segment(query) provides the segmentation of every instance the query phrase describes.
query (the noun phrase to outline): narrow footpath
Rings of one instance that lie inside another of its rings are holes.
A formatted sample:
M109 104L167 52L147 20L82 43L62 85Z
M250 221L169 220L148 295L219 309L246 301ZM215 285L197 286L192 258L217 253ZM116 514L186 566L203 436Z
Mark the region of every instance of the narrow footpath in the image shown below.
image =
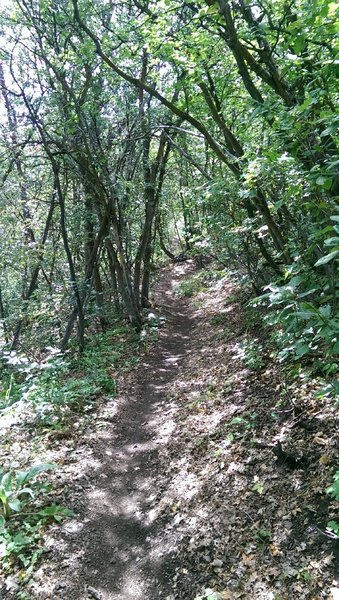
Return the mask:
M68 489L66 498L61 491L61 503L75 510L75 517L48 528L44 544L45 552L29 586L27 600L295 600L339 600L338 570L339 558L338 539L326 533L327 522L336 519L337 505L326 492L337 466L336 407L331 399L318 397L313 381L286 381L282 367L274 358L266 329L258 326L257 313L243 310L244 297L225 274L196 269L191 261L161 270L156 288L155 314L165 319L156 340L146 345L136 366L119 372L117 396L100 404L64 439L52 439L50 460L58 464L56 489ZM14 588L3 599L18 600Z
M171 557L175 540L165 536L165 522L155 508L166 483L158 463L158 451L167 441L171 433L173 407L168 399L172 385L189 352L192 333L195 325L193 314L187 301L174 295L173 288L193 266L178 265L163 278L157 288L161 314L164 319L164 327L160 328L158 341L144 355L132 377L121 377L118 383L118 397L105 406L89 442L90 453L86 460L79 450L79 468L86 468L86 477L76 483L75 490L79 495L73 499L77 518L61 527L66 539L51 540L50 568L55 571L54 597L66 600L83 600L96 597L101 600L153 600L171 595ZM43 581L37 594L38 599L52 598L50 574L45 574L45 591Z

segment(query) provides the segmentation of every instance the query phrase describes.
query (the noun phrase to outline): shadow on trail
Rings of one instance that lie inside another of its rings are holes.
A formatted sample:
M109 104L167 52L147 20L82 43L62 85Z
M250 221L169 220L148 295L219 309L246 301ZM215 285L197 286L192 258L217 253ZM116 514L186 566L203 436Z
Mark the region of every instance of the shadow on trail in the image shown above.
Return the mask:
M170 585L171 557L175 544L165 533L165 521L158 514L157 507L166 484L165 477L159 473L158 452L168 439L174 426L172 419L174 408L167 398L180 368L189 352L190 338L193 322L184 300L174 297L170 289L171 282L162 281L158 293L162 303L161 311L166 317L166 327L160 331L160 339L148 355L144 356L139 366L132 392L122 390L123 396L120 400L114 417L94 449L95 472L85 477L81 484L87 487L84 498L84 504L71 537L69 548L62 554L78 554L79 580L70 582L56 594L66 600L83 600L88 597L96 597L105 600L153 600L166 597L171 592ZM87 595L88 586L95 589ZM78 550L83 547L80 557ZM177 268L179 279L181 274Z

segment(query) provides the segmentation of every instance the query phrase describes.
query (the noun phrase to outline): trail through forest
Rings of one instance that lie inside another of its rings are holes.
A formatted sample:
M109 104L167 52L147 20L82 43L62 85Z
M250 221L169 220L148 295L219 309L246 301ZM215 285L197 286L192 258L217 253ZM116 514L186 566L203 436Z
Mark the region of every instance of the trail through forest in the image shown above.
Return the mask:
M155 296L155 314L149 317L164 319L156 340L146 346L136 367L120 375L117 396L96 408L85 428L76 424L68 439L52 439L51 459L59 464L60 485L69 489L62 503L74 509L75 517L49 529L45 540L46 552L27 590L33 600L148 600L243 599L272 600L337 598L338 585L336 579L338 542L324 535L325 526L332 513L330 498L324 493L336 455L335 420L332 404L312 403L307 383L290 390L287 398L282 374L272 368L256 325L247 321L233 285L226 277L213 279L208 270L198 272L192 261L161 269ZM188 280L197 276L208 281L190 299L177 292ZM8 578L1 598L16 598L16 582ZM276 440L282 441L282 451Z
M77 489L83 493L82 498L74 498L74 508L79 514L73 524L67 523L64 527L65 539L51 541L52 563L56 569L56 579L51 590L51 577L46 578L44 569L43 580L39 582L38 598L50 598L54 595L65 600L91 598L106 600L152 600L166 597L171 591L169 572L175 539L165 533L164 518L158 515L155 506L167 481L159 465L158 452L167 442L173 426L171 417L173 408L168 399L173 383L189 352L195 323L194 315L186 300L173 296L173 288L193 266L177 265L173 272L168 271L162 276L157 292L166 326L160 329L159 338L155 346L145 353L135 372L119 382L119 394L98 418L96 432L89 441L92 469L87 467L85 481L81 480ZM88 461L85 445L77 468L86 469L81 459ZM60 563L63 570L60 575Z
M0 600L238 600L339 600L338 568L339 540L338 400L339 396L339 263L338 164L337 5L333 0L249 1L210 0L206 2L67 0L3 0L0 4L0 235Z

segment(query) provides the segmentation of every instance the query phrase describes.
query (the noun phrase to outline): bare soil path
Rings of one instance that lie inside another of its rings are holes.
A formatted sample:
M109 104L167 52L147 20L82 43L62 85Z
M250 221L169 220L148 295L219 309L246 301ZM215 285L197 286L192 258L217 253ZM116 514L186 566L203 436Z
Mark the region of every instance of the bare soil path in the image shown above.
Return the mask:
M191 261L161 271L157 287L155 312L166 318L165 325L158 330L158 339L142 352L138 366L119 376L117 397L97 404L89 418L80 419L66 438L51 438L46 459L58 464L55 489L61 491L60 503L74 509L75 517L48 529L45 540L46 552L27 589L28 596L17 596L18 576L0 588L0 600L156 600L339 600L338 539L326 534L326 524L337 517L337 504L325 493L337 468L337 409L331 398L316 396L317 383L308 379L286 383L281 365L273 360L267 332L243 308L244 298L227 277L204 270L197 272ZM183 298L174 293L175 287L190 275L196 286L192 298ZM272 452L278 440L282 445L283 455ZM16 451L20 453L24 443L23 437ZM68 497L62 495L66 486Z
M75 509L78 513L76 521L66 523L63 528L65 540L51 540L51 567L60 561L56 571L57 578L52 591L49 574L45 591L36 591L37 598L56 597L65 600L84 600L91 597L103 600L153 600L171 595L169 575L173 540L164 535L165 524L154 508L165 484L158 462L158 450L165 444L171 432L172 407L168 399L172 384L189 351L194 322L193 313L186 300L173 295L173 287L193 266L185 264L177 266L163 275L157 289L161 313L166 319L164 327L160 329L158 342L145 354L132 377L120 378L118 396L99 418L99 428L88 442L93 470L87 467L85 480L80 480L77 486L79 497L73 500ZM65 569L60 574L60 563ZM103 428L100 418L106 424ZM43 578L47 576L45 568Z

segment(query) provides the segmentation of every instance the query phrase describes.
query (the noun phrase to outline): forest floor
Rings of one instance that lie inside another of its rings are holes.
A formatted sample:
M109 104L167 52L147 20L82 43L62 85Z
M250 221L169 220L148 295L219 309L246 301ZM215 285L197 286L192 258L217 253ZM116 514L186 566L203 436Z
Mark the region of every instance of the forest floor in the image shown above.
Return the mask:
M41 600L194 600L199 599L314 600L339 598L338 571L338 541L325 533L327 521L335 518L333 502L325 490L331 483L337 459L335 409L329 398L316 399L314 384L302 380L288 387L282 371L270 359L266 335L245 313L241 296L229 279L210 277L188 298L179 291L197 270L190 261L162 269L156 291L154 312L162 318L157 339L145 344L137 367L118 376L118 396L96 406L88 420L79 419L65 436L50 436L48 450L17 423L9 425L6 434L12 456L19 458L30 447L37 457L58 463L57 479L62 503L75 511L75 517L46 530L43 558L25 589L26 598ZM20 573L4 577L0 599L24 598L19 589Z

